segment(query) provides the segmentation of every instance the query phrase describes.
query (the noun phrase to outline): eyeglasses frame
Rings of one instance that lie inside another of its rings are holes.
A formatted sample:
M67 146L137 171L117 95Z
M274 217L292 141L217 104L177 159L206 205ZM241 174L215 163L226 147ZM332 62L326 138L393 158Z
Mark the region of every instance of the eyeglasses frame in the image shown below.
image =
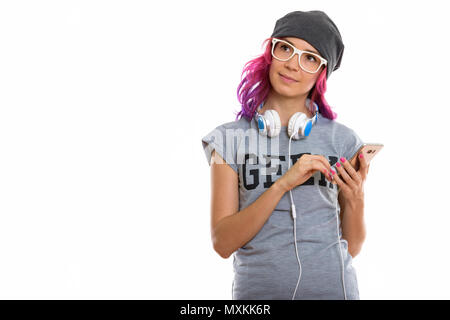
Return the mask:
M287 61L291 59L295 54L299 54L298 55L299 66L306 72L314 74L315 73L320 69L322 65L327 65L327 60L320 56L312 52L298 49L296 47L289 43L281 39L276 38L272 38L272 46L271 53L274 58L280 61ZM300 58L303 53L307 53L312 55L318 58L321 62L321 63L315 72L308 71L303 68L300 61ZM279 58L275 57L274 53L275 44L278 42L282 42L293 48L294 52L293 53L289 58L284 60Z

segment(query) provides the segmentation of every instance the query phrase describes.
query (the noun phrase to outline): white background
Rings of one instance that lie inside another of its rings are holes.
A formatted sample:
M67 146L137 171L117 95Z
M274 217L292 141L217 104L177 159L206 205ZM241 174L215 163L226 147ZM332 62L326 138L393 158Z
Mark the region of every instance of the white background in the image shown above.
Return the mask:
M385 147L373 162L365 185L367 237L361 252L352 262L357 272L361 299L449 299L450 275L449 240L449 174L446 164L450 155L447 142L449 125L448 79L449 71L448 12L445 1L313 1L257 1L6 1L0 3L0 299L231 299L232 257L224 260L213 250L210 235L210 171L201 143L201 138L222 123L233 121L240 107L236 94L244 64L262 53L262 41L271 35L276 20L293 10L321 10L326 12L340 29L345 46L341 67L328 78L326 98L338 116L337 120L355 130L365 142L383 142Z

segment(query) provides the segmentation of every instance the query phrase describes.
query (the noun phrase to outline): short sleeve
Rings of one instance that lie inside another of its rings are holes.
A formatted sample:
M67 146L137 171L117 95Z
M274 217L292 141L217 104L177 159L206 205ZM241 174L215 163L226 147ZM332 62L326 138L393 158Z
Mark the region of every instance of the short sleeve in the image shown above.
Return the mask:
M361 138L357 135L355 131L349 128L347 128L348 132L344 135L343 143L340 156L345 158L346 159L350 160L353 156L359 149L364 143Z
M202 138L202 145L209 165L211 165L211 161L212 151L215 150L236 173L238 173L237 158L237 138L234 132L235 130L224 125L222 125L217 127L212 131Z

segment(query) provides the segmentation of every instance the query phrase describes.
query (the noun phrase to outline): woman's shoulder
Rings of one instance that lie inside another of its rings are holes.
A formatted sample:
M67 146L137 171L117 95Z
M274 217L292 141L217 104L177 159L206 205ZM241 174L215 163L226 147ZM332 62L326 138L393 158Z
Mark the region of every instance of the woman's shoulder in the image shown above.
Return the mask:
M355 130L349 125L343 123L335 119L333 120L326 118L321 115L319 115L319 120L323 125L326 128L331 131L333 135L346 136L355 136L356 134Z
M219 124L216 128L217 129L221 128L226 129L247 129L251 127L251 121L247 120L245 117L241 117L240 119Z
M244 136L248 133L247 129L251 127L251 122L244 118L241 119L220 124L208 134L202 138L202 143L208 162L211 163L211 153L214 148L224 160L232 167L234 171L238 172L237 150Z
M326 134L339 151L340 156L344 156L345 158L350 159L357 150L362 146L364 142L352 127L339 121L326 118L322 117L321 122Z

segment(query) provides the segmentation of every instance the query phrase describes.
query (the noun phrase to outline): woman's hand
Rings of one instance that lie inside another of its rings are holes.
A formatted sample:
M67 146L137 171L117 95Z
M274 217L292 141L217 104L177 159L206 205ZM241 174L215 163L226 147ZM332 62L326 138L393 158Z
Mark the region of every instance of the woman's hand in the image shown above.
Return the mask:
M313 155L303 154L295 163L282 177L278 179L282 186L284 187L285 191L289 191L295 187L302 184L307 180L317 171L321 171L329 181L332 181L329 174L331 169L330 163L328 161L324 156L320 155Z
M333 176L333 180L336 182L342 193L343 200L349 203L364 202L364 190L363 186L367 176L370 165L368 165L361 152L358 157L360 164L359 170L357 172L350 163L350 162L343 158L340 159L341 162L336 164L337 171L341 175L342 179L336 174L332 171Z

